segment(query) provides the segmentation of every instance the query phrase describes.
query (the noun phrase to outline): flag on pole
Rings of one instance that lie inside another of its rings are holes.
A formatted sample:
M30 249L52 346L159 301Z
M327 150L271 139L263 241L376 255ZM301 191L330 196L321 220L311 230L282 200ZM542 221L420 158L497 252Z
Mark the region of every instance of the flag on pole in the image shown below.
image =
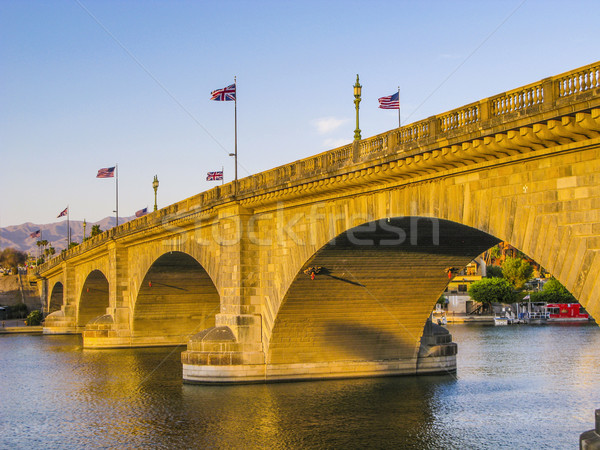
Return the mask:
M41 233L41 230L36 230L38 231L33 232L30 234L30 238L36 238L40 237Z
M68 212L68 207L66 208L61 212L60 213L57 217L58 218L63 217L61 216L66 216Z
M115 213L116 221L116 226L119 225L118 206L118 164L112 167L104 168L99 169L96 178L115 178L116 205ZM116 173L116 178L115 176Z
M379 108L384 109L399 109L399 93L397 92L392 95L383 97L382 97L378 99L379 103Z
M105 168L99 169L96 178L110 178L114 177L115 169L115 167L108 167L110 168Z
M234 83L224 88L212 91L210 100L221 101L234 101L234 112L235 134L234 140L235 144L235 152L229 156L234 156L235 160L234 195L237 195L238 167L237 133L237 99L236 95L237 83L236 77L234 77ZM216 180L223 180L221 170L220 178L212 177L210 171L207 177L207 181ZM218 172L214 172L216 175Z
M141 217L147 214L148 212L148 211L147 207L137 211L135 214L136 217Z
M208 172L207 175L206 180L209 181L214 181L223 180L223 171L216 171L212 172Z
M224 88L215 90L211 92L211 96L210 100L221 101L236 101L236 84L232 84Z

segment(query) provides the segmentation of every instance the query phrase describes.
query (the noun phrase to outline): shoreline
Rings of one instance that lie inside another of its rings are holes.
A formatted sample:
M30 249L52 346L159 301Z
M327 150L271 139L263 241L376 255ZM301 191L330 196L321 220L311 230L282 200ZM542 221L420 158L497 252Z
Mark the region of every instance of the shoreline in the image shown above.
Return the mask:
M43 334L43 326L19 326L17 327L0 327L0 334Z
M20 319L6 319L0 322L0 334L11 334L15 333L22 334L43 334L43 325L35 326L28 326L24 324L25 318Z

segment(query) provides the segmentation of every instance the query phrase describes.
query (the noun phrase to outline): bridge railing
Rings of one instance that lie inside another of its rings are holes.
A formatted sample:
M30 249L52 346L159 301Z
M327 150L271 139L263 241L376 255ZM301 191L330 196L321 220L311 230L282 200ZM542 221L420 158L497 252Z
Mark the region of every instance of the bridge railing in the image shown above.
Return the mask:
M439 139L455 135L487 120L516 115L521 118L573 102L578 101L578 97L592 91L595 96L600 93L600 76L600 61L592 64L509 91L491 97L360 141L356 144L352 143L282 166L240 179L236 188L234 183L225 184L194 196L100 234L65 252L40 266L41 272L57 265L63 260L77 255L100 245L112 238L133 233L140 229L165 224L172 218L206 209L233 198L246 198L293 186L299 181L312 179L351 165L377 160L383 156L401 155L417 145L432 143Z
M440 116L436 119L439 123L438 130L443 133L452 130L462 128L467 125L478 122L480 119L479 108L479 104L473 104L464 107L458 110L455 110Z
M558 76L555 81L556 87L555 91L558 97L562 98L581 93L600 87L600 64L596 63Z
M529 107L542 103L544 98L542 82L540 82L527 86L493 97L489 99L489 106L490 116L495 117L523 110Z

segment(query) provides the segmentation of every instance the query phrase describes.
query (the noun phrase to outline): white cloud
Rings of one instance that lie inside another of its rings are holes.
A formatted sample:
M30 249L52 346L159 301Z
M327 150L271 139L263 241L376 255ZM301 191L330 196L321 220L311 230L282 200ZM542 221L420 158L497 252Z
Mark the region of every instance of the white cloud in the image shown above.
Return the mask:
M318 133L322 135L330 133L349 121L350 119L345 118L327 117L316 119L312 122L316 128Z

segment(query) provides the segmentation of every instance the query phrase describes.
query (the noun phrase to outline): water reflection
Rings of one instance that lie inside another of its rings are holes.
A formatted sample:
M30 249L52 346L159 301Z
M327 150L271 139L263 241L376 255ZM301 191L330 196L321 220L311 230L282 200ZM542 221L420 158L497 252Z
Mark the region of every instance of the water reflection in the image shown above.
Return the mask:
M300 448L333 447L466 448L546 448L576 447L579 433L593 427L593 411L600 403L600 387L598 381L600 330L596 326L558 327L475 327L462 325L450 327L459 348L457 374L439 377L409 377L230 386L182 385L180 348L109 350L83 350L78 336L0 336L0 431L7 448L53 446L63 448L99 447L210 448Z

